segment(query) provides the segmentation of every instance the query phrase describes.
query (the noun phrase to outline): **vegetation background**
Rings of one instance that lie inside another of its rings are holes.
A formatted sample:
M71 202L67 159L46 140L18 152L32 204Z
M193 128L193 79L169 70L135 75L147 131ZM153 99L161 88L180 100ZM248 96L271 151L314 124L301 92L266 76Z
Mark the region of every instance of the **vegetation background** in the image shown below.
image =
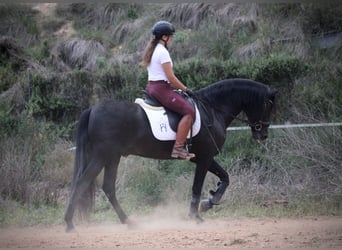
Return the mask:
M61 223L72 174L74 152L70 151L75 141L75 126L82 110L102 100L109 98L134 100L146 86L147 72L138 65L144 48L151 37L151 27L158 20L167 20L173 23L177 31L170 52L174 60L176 74L186 85L195 90L225 78L243 77L263 82L280 92L272 124L329 122L342 121L342 3L291 3L287 4L225 3L210 4L206 3L162 4L114 3L51 4L0 4L0 225L28 225L40 223ZM229 132L225 146L217 159L230 174L231 182L220 206L214 208L207 216L234 216L341 215L342 189L342 144L341 127L321 127L271 130L269 140L263 146L252 143L249 131ZM187 206L189 202L194 166L184 161L161 161L130 156L121 160L117 186L119 199L128 213L145 213L159 205L170 202ZM118 219L100 190L98 190L94 220ZM209 190L215 187L217 179L208 174L203 190L203 198L208 197ZM101 188L101 177L97 185Z

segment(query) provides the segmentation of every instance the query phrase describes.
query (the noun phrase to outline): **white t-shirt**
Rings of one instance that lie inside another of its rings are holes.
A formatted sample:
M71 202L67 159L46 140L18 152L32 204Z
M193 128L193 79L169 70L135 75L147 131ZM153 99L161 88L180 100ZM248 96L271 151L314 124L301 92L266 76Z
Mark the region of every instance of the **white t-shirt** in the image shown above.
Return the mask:
M153 54L152 55L151 61L147 68L148 72L148 80L151 81L156 81L163 80L169 82L165 73L162 67L162 64L169 62L171 62L171 67L172 65L172 60L170 56L169 52L162 44L158 43L154 50Z

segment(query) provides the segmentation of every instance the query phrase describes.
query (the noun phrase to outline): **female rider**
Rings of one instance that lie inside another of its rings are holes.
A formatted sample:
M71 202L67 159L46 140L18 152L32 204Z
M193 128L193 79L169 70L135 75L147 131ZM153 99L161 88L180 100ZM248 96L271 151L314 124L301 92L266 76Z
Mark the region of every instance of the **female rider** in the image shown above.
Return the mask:
M158 21L152 28L153 39L148 44L144 52L141 64L148 69L148 83L145 90L153 97L159 101L162 105L177 113L181 114L182 116L177 129L176 140L171 155L172 158L176 158L189 160L196 155L188 152L184 147L187 135L195 118L195 109L182 97L173 91L173 88L179 89L192 96L192 93L175 75L173 71L173 64L168 49L172 42L175 30L172 24L166 21Z

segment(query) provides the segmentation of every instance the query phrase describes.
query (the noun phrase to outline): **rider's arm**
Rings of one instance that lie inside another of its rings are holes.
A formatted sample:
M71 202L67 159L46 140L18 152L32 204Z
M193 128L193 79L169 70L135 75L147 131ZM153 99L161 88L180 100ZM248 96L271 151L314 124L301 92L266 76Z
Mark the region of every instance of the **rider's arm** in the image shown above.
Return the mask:
M186 87L175 75L173 71L173 69L171 65L171 62L167 62L162 64L163 69L172 87L179 89L180 89L185 92L187 88Z

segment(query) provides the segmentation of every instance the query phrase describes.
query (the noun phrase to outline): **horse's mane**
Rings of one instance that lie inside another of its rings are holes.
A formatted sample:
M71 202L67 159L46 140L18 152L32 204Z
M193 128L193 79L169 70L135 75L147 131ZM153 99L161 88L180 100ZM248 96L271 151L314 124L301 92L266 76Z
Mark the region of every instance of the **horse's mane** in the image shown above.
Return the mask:
M210 85L197 91L196 93L210 103L214 103L218 104L224 102L222 103L227 103L229 100L234 103L239 103L242 101L245 103L249 103L259 101L264 101L265 94L268 93L269 89L267 85L252 80L244 79L236 78L238 79L228 79L217 82Z
M263 106L259 104L265 103L265 98L269 91L269 87L262 83L251 80L245 79L235 78L237 79L228 79L217 82L210 85L197 91L196 93L203 101L203 99L217 107L230 105L231 107L238 106L246 108L250 113L261 112L259 109Z

